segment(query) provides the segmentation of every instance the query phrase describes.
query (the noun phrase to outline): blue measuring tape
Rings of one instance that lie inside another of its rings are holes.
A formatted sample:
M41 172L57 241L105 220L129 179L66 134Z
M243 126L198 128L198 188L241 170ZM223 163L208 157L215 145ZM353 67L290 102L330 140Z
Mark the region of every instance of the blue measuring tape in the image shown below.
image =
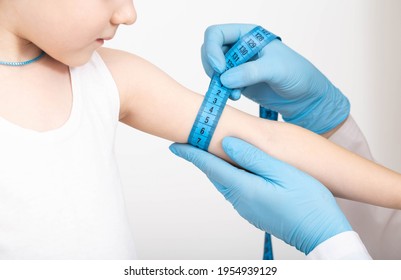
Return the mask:
M223 86L220 81L220 75L216 73L213 76L192 128L188 139L188 143L201 149L207 151L211 140L227 101L233 90ZM238 40L239 41L225 54L226 62L226 70L237 66L246 62L256 55L268 44L272 41L280 38L272 33L259 26L257 26Z
M213 76L192 128L188 139L188 143L201 149L207 151L217 125L229 97L233 90L223 86L220 81L220 75L216 73ZM259 26L257 26L238 40L239 41L225 54L226 64L226 70L235 67L248 61L257 54L268 44L279 37ZM273 255L271 239L271 234L265 233L265 237L263 257L264 260L273 260ZM276 112L260 107L260 117L272 120L277 120L278 115Z
M271 236L269 233L265 233L264 241L263 256L263 260L273 260L273 252ZM261 106L259 106L259 116L262 118L270 120L277 121L278 119L278 113L274 111L265 108Z

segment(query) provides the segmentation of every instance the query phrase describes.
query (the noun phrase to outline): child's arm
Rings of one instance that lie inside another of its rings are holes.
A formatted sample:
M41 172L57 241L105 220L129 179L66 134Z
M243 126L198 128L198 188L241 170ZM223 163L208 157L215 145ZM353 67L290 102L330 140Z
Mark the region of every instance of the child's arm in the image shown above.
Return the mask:
M307 130L287 123L267 121L242 112L227 105L222 115L209 147L209 152L228 160L221 147L221 140L226 136L232 136L243 139L269 154L290 164L312 175L329 188L336 196L392 208L401 208L401 175L356 155ZM152 64L134 55L119 51L100 48L99 52L109 68L115 80L120 93L120 120L126 124L143 131L176 142L186 143L203 97L185 88Z

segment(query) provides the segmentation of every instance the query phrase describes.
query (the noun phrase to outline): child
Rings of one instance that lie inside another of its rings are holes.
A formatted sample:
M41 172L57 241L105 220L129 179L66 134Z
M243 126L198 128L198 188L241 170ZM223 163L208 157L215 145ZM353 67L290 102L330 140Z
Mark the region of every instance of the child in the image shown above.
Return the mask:
M2 87L0 94L0 156L0 259L131 259L136 257L133 243L125 212L118 170L113 152L115 132L118 121L138 129L173 141L185 143L203 97L181 86L152 64L134 55L111 49L100 48L104 41L112 39L119 25L135 23L136 13L131 0L100 1L96 0L35 0L0 0L0 80ZM397 175L350 153L314 134L289 124L268 122L227 107L224 112L209 148L210 152L228 160L220 145L223 136L230 135L245 139L272 155L288 162L318 178L337 195L382 205L399 206L399 201L388 200L396 191L389 186L387 197L378 197L373 185L369 185L369 178L353 181L353 176L362 166L368 170L378 170L377 176L384 179L388 174L398 179ZM341 188L343 181L326 174L325 170L334 166L353 192ZM344 158L348 160L349 167L338 166L337 161ZM25 62L23 66L12 66L13 62ZM322 149L327 156L321 158Z

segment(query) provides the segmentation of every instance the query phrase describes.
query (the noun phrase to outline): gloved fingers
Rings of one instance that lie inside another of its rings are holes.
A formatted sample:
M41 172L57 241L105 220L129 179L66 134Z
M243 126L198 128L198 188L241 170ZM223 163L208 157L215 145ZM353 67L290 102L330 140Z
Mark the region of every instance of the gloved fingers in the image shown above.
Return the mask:
M229 98L234 101L236 101L240 99L241 95L241 89L234 89L230 95Z
M271 87L267 84L263 82L262 83L258 83L254 85L246 87L241 91L241 94L262 106L268 109L273 109L269 106L277 101L277 95ZM279 97L279 102L283 99ZM274 110L276 110L276 108L275 107Z
M284 57L286 58L296 55L292 50L287 47L279 40L275 40L270 43L256 56L248 62L228 70L222 74L221 79L224 86L231 88L236 88L249 86L258 83L263 82L275 85L280 84L282 80L286 80L288 75L289 65L283 63Z
M261 59L256 60L248 62L238 66L230 69L223 73L220 78L223 85L229 88L241 88L253 85L262 82L266 82L266 77L270 75L269 70L270 67Z
M233 166L227 162L211 154L188 144L182 144L174 143L169 148L174 154L192 163L205 173L210 180L219 184L225 188L221 187L216 188L226 197L226 193L242 187L249 188L249 182L255 179L255 175L248 173Z
M216 72L221 73L225 70L225 66L226 66L224 54L222 47L225 45L231 45L238 41L238 39L252 29L256 25L246 24L225 24L221 25L215 25L211 26L206 29L204 37L205 53L212 68L216 70Z
M273 90L269 84L262 82L264 83L259 83L245 88L241 91L241 95L245 96L263 107L267 109L275 111L279 113L284 117L285 117L291 114L291 109L294 110L291 101L280 95L274 90Z
M239 195L240 195L240 189L229 187L220 183L210 178L209 179L215 187L224 197L224 198L234 206L234 205L238 200ZM239 190L239 191L235 191L238 190Z
M289 188L293 187L293 182L294 178L298 178L302 179L304 174L296 168L265 153L254 146L240 139L232 137L225 137L223 140L223 148L227 155L236 163L243 168L274 183L279 186L285 188Z
M205 45L203 44L201 48L201 59L203 67L207 75L211 78L212 78L215 72L216 72L211 65L207 57L205 50Z
M211 66L208 61L206 57L205 59L204 45L203 44L201 52L202 62L203 67L207 75L211 78L212 78L215 72L215 71ZM231 100L235 101L240 99L241 95L241 90L239 89L234 89L231 93L229 97Z
M217 165L222 168L220 161L224 162L224 161L213 155L200 149L188 144L173 143L169 148L174 154L192 163L208 176L213 172L213 168ZM223 166L224 169L224 163Z
M202 64L206 74L211 78L213 77L214 73L216 73L216 70L212 68L212 67L209 62L204 49L204 45L202 45L201 50L201 58ZM241 89L234 89L230 95L229 98L234 101L236 101L240 99L241 95ZM224 54L229 48L230 47L228 47L223 47Z

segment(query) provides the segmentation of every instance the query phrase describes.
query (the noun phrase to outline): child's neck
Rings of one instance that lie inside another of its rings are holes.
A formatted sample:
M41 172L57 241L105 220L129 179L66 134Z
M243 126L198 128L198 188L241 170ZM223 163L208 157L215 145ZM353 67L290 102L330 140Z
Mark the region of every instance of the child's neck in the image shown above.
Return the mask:
M34 63L24 66L18 67L0 66L0 83L3 87L0 91L0 118L20 127L42 132L52 130L61 127L68 119L71 112L72 104L72 91L69 73L69 68L63 64L46 55L40 60Z
M8 61L15 62L28 60L39 55L41 53L41 49L28 40L21 38L14 34L0 27L0 61Z

